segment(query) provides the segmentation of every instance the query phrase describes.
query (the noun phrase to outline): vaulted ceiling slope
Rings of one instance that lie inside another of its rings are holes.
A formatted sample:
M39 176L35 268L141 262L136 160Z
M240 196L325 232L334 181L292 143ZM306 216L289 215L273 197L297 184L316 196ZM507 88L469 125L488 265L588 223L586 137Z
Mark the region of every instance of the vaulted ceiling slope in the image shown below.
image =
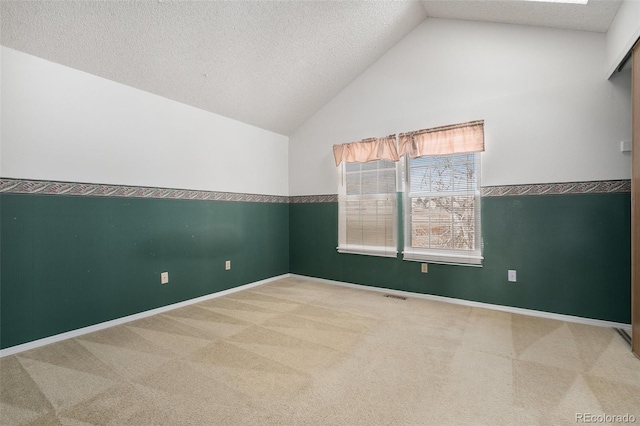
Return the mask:
M18 50L278 133L287 135L329 101L377 59L425 19L426 13L420 2L356 2L202 1L161 1L130 2L62 1L23 1L2 3L2 45Z
M170 1L4 1L0 3L0 43L5 46L284 135L289 135L427 17L477 20L547 26L593 31L606 31L621 0L591 0L587 6L548 4L524 1Z
M589 0L587 4L564 3L544 1L510 0L499 1L493 0L422 0L429 17L449 19L468 20L538 26L574 30L597 32L606 32L614 18L622 0Z

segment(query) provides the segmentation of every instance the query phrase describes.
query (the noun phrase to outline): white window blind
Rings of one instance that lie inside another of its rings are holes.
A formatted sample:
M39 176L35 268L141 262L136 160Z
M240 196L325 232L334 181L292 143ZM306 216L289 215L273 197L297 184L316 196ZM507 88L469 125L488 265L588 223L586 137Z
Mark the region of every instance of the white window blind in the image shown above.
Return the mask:
M439 263L480 265L482 260L480 222L480 153L470 153L409 158L407 162L407 187L405 193L405 245L403 254L405 260L427 261Z
M343 163L339 169L339 245L336 249L341 253L351 253L393 257L397 256L397 240L396 163L384 160L378 160L365 163Z

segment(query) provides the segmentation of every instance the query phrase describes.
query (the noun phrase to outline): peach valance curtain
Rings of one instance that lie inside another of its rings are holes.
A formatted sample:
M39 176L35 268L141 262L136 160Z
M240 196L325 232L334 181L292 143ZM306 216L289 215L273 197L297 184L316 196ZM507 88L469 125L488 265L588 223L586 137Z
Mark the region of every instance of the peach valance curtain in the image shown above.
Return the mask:
M397 141L395 135L379 138L366 139L362 141L342 144L333 146L334 156L337 167L343 162L349 163L356 162L364 163L376 160L385 160L397 162L402 155L407 154L412 158L433 155L445 155L484 151L484 120L469 122L404 133L400 134Z
M347 143L333 146L335 161L337 167L344 161L345 163L359 162L363 163L376 160L386 160L395 162L399 161L399 156L397 150L395 135L383 138L368 139L358 142Z
M484 151L484 120L470 122L405 133L399 135L399 156L407 153L411 158L415 158L432 155L443 155Z

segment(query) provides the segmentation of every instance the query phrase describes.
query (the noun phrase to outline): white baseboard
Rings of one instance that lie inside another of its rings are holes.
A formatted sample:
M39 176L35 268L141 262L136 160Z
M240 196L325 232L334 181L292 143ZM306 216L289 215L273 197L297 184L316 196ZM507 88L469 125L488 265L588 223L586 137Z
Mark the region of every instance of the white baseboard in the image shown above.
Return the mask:
M214 293L142 312L74 330L37 340L14 346L0 350L0 358L53 343L83 335L136 320L155 315L186 306L251 288L291 276L290 273L281 275L243 285L233 288Z
M563 321L603 327L619 328L631 333L631 325L627 324L581 317L520 308L459 299L440 296L403 291L363 285L342 282L294 274L289 275L295 278L307 279L318 282L346 287L379 292L401 296L408 297L418 298L455 304L494 310Z
M63 333L0 350L0 358L68 339L158 314L186 306L248 289L274 281L289 277L304 279L329 284L408 297L418 298L512 313L570 322L603 327L619 328L631 333L631 325L627 324L581 317L520 308L465 300L433 295L417 293L342 282L288 273L203 296L131 315Z

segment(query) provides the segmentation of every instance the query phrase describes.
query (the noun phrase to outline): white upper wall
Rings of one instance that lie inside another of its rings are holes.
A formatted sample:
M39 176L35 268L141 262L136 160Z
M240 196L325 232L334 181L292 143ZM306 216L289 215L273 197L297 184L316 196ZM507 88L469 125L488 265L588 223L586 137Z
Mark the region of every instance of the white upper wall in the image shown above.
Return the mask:
M640 36L640 0L625 0L621 5L606 35L606 67L607 77L614 73L617 68L621 63Z
M486 152L482 154L482 186L618 179L628 179L630 175L630 155L620 153L620 141L631 138L630 73L621 73L608 80L603 75L602 66L605 56L605 34L511 25L434 19L427 19L295 132L290 136L289 153L290 195L332 194L337 192L336 172L332 154L332 145L378 136L480 119L485 119Z
M288 138L284 136L214 114L7 48L1 47L1 90L0 177L68 181L278 195L288 195Z

